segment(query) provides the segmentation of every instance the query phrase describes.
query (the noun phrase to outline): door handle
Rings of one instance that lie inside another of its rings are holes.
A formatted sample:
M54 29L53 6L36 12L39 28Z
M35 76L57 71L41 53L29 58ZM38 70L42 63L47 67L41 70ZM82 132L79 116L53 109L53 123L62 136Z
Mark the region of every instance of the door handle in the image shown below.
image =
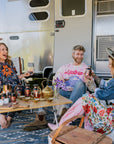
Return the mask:
M61 30L55 30L55 32L59 32Z

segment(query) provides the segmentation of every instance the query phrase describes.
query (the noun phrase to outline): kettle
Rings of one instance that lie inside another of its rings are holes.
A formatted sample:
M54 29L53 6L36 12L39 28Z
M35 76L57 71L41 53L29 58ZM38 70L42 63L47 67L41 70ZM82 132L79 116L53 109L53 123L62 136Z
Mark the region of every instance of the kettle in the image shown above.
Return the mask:
M44 81L43 80L41 84L43 89L42 92L42 97L44 98L48 98L53 97L53 92L52 87L51 89L48 85L44 88L43 82L46 81L45 79Z

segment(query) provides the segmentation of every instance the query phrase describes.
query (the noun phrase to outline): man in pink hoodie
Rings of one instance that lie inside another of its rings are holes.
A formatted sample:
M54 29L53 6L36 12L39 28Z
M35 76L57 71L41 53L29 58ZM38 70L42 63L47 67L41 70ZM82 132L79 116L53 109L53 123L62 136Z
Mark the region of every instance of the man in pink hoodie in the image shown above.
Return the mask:
M86 86L84 80L84 74L86 70L86 69L88 66L84 63L82 62L84 57L85 48L84 47L80 45L77 45L73 47L72 56L73 60L74 61L68 64L66 64L60 67L56 73L53 79L53 84L54 82L59 89L59 94L67 98L68 98L73 101L73 103L66 106L65 110L64 108L65 112L67 107L69 107L79 98L85 93L86 93Z

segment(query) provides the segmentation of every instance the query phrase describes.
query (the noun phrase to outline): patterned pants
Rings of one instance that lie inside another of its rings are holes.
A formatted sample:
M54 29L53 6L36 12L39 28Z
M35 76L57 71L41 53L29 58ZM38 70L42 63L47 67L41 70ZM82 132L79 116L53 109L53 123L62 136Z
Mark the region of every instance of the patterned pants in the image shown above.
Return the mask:
M67 120L75 116L79 115L83 115L85 112L82 105L82 98L80 98L72 105L71 109L70 107L69 109L64 115L61 119L59 123L59 125L66 121ZM93 130L93 129L90 124L87 117L85 117L84 120L84 127L89 130Z

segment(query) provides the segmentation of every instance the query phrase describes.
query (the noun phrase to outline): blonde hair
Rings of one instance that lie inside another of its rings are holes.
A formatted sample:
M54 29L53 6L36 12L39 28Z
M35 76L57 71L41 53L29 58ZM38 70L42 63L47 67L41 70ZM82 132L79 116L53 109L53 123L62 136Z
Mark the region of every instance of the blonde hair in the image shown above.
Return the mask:
M77 45L73 47L73 53L76 49L77 50L85 52L85 48L81 45Z
M7 63L11 65L11 58L8 54L6 61L7 62L9 62ZM0 46L3 45L5 46L7 51L8 51L8 48L6 44L4 43L0 43Z

